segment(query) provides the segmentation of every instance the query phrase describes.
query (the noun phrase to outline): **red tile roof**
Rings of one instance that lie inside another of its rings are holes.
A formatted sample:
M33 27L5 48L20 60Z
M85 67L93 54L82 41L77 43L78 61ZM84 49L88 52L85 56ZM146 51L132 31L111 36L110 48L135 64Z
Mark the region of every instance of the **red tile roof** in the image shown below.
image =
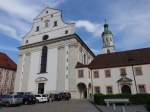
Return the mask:
M85 65L79 62L78 61L75 68L87 68L88 66L89 65Z
M150 48L143 48L144 49L127 50L129 51L116 52L108 54L103 54L97 55L89 65L87 65L88 68L93 69L111 68L114 67L129 66L135 65L150 64ZM83 65L82 67L80 63L80 66L76 66L76 68L82 68L85 66Z
M16 71L17 67L16 63L12 60L5 54L0 52L0 68L4 68L9 69Z
M89 64L89 68L94 69L108 68L115 67L128 66L135 65L150 64L150 48L142 48L144 49L128 50L129 51L116 52L108 54L101 54L95 57L93 61Z

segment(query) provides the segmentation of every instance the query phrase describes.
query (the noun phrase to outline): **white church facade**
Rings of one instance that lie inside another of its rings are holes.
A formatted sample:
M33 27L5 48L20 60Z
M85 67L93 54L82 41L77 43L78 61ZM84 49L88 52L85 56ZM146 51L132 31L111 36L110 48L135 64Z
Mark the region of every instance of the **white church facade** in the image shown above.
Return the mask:
M44 93L48 94L50 93L65 92L63 91L70 92L73 98L77 98L78 96L76 80L77 79L75 66L77 62L80 62L85 64L89 64L93 59L95 55L94 54L75 32L75 24L73 23L65 23L62 19L62 14L60 10L49 8L47 8L34 19L32 28L30 32L24 36L23 41L22 39L22 44L19 48L20 52L19 53L19 60L16 78L15 85L15 91L31 92L35 94L39 93L43 94Z
M93 94L97 93L108 94L129 93L133 94L140 93L150 93L150 48L139 49L119 52L115 52L115 45L113 41L113 36L111 31L110 31L107 23L104 24L104 31L102 34L102 40L103 44L102 53L96 56L94 54L75 32L75 23L65 23L62 19L62 12L56 9L47 8L34 19L32 28L30 32L23 37L22 44L19 48L19 60L16 77L15 84L15 91L31 92L36 94L39 93L47 93L45 94L53 93L62 92L66 91L71 93L72 98L89 98Z

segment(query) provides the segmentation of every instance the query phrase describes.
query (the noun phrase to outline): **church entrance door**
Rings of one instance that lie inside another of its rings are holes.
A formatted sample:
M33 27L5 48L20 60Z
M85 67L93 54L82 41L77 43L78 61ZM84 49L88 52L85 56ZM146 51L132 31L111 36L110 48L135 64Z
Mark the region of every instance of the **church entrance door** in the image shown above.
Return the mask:
M44 83L38 83L38 94L44 94Z
M123 85L121 89L122 93L125 94L131 94L131 91L130 86L126 85Z

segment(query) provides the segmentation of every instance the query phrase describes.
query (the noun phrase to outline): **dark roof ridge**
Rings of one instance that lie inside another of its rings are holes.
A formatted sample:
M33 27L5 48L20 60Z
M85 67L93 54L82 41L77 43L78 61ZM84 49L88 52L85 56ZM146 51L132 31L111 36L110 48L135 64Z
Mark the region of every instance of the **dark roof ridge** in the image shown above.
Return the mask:
M104 54L99 54L96 56L103 55L110 55L120 53L126 53L130 52L134 51L132 52L142 50L150 49L150 47L144 47L146 48L141 48L128 50L122 51L113 52Z

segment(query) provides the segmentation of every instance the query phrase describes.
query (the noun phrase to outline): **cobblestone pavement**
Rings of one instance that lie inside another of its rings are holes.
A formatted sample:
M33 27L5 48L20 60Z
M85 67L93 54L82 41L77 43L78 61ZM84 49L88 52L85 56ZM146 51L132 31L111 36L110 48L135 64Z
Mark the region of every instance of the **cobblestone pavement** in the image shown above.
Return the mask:
M49 103L43 103L31 105L23 105L15 107L6 107L0 108L0 112L99 112L92 104L85 100L72 100L70 101L64 101Z

